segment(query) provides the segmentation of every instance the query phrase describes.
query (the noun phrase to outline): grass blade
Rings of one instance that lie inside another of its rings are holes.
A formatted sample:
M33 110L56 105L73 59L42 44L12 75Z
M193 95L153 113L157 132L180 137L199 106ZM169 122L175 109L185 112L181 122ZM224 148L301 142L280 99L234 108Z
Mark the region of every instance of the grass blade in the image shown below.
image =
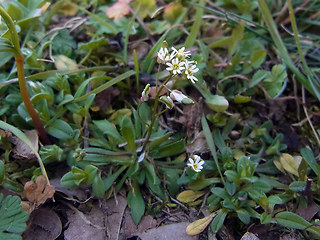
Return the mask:
M189 48L193 46L196 40L197 36L200 31L201 24L202 18L204 12L204 8L205 0L199 0L199 3L200 7L198 7L196 11L195 20L192 26L191 31L185 42L185 47L188 48Z
M216 150L216 149L212 135L208 124L206 119L204 115L201 118L201 120L203 131L205 135L206 140L213 157L217 167L219 173L222 181L225 185L225 181L219 166Z
M73 102L77 102L81 101L85 99L91 94L97 94L108 88L117 83L135 74L135 71L133 70L131 70L127 72L120 75L104 84L98 87L86 94L73 100Z

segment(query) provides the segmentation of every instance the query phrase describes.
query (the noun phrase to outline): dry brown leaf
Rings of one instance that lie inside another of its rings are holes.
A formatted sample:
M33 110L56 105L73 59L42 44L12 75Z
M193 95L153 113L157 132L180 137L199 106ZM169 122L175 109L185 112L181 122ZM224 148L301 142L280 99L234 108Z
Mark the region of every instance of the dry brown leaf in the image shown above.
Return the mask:
M126 15L130 13L130 9L129 4L131 1L132 0L118 0L117 2L113 4L110 8L107 9L106 13L109 18L114 18L116 21L125 15Z
M191 236L187 235L185 230L188 224L188 222L179 222L181 223L177 223L166 225L161 226L157 228L150 229L138 234L138 239L145 240L166 240L170 239L175 240L196 240L199 238L196 236Z
M62 224L60 219L57 214L53 211L49 209L44 208L40 208L32 212L27 230L23 233L23 239L26 240L43 240L41 239L49 240L53 240L58 238L61 233L62 229Z
M196 153L205 153L210 151L204 134L202 130L201 132L196 132L193 139L190 143L187 144L186 148L186 152L190 155L192 155Z
M187 191L184 191L178 194L177 199L178 200L183 203L189 203L194 201L198 198L204 195L206 193L202 191L185 190Z
M215 212L206 217L195 221L188 225L186 229L186 233L191 236L199 234L209 225L213 218L216 214Z
M106 214L106 226L108 230L109 238L110 239L118 240L119 238L119 234L124 214L127 204L126 198L119 194L114 198L110 199L105 202L105 206L104 206Z
M248 232L247 232L242 236L241 240L260 240L260 238L258 238L255 234Z
M140 60L144 58L148 53L151 47L152 46L148 43L144 41L137 41L133 43L131 43L128 47L128 62L133 61L133 53L134 49L136 51L137 59Z
M76 208L72 205L68 203L67 205L71 210L66 211L67 216L69 224L68 228L64 232L64 240L86 240L91 239L98 240L102 240L111 239L106 237L107 231L105 225L105 220L106 216L98 204L93 204L90 211L84 213Z
M47 199L52 198L55 192L55 188L47 183L47 181L45 177L41 175L42 176L37 177L36 182L30 181L26 182L24 186L24 193L29 202L31 202L33 206L32 206L31 210L33 210L39 206L40 205L46 202Z
M14 157L18 159L32 159L36 158L36 155L35 154L29 146L16 136L12 136L12 137L10 140L12 143L16 145L14 149L13 148ZM39 146L38 139L39 138L38 134L36 130L29 130L31 131L26 131L24 132L25 134L31 142L35 150L38 151Z

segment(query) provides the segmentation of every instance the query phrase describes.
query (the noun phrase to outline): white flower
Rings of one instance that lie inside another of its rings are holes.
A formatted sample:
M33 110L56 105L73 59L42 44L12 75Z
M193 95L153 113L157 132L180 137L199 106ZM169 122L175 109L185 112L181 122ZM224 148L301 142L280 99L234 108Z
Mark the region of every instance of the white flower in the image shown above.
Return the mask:
M182 71L186 68L182 65L185 65L184 62L179 61L179 59L178 58L174 58L171 62L171 63L169 62L165 63L169 66L165 70L172 71L173 76L174 75L183 73L180 71Z
M170 61L175 57L176 53L174 52L173 51L170 55L168 49L164 47L161 47L158 53L158 55L157 62L160 63L165 64L165 63Z
M194 85L197 80L198 82L198 80L194 75L194 73L198 72L199 70L196 66L196 65L191 64L195 61L187 61L186 59L185 64L185 74L187 77L187 79L191 80L191 81Z
M183 100L188 97L186 96L180 91L176 90L172 90L170 94L170 97L174 100L181 103L182 101Z
M148 101L149 97L150 89L151 91L150 86L150 84L147 84L141 94L141 99L139 100L144 101Z
M178 50L176 48L172 47L171 49L173 50L173 53L174 51L179 59L184 59L190 56L191 54L191 52L189 51L185 51L185 47L183 47Z
M204 160L201 159L200 156L196 155L194 155L188 159L189 163L188 161L187 166L191 167L195 172L201 172L201 171L203 168Z

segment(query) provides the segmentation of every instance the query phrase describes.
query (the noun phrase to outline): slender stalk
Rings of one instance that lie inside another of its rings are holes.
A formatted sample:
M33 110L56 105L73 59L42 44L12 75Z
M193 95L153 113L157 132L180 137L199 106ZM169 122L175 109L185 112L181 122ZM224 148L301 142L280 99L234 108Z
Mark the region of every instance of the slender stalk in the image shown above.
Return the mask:
M141 152L144 152L146 148L148 142L149 142L151 135L153 126L155 122L155 121L159 115L159 114L156 113L157 111L158 106L159 102L159 98L160 94L167 83L172 79L172 75L170 75L166 81L162 84L156 94L155 99L155 100L152 111L153 113L152 117L151 122L148 128L148 132Z
M14 55L16 62L17 72L20 91L23 101L29 114L33 121L38 133L41 140L45 145L50 144L50 141L48 136L39 117L32 104L27 90L26 84L23 63L24 65L24 57L20 49L19 37L17 32L15 28L15 24L9 14L0 6L0 14L6 23L8 27L11 37L11 41L13 45L14 51Z
M19 86L21 95L24 102L26 108L29 114L32 119L37 130L40 138L42 142L46 145L50 144L50 141L42 123L30 100L30 97L27 90L25 78L24 70L23 66L24 58L23 56L15 56L17 70Z

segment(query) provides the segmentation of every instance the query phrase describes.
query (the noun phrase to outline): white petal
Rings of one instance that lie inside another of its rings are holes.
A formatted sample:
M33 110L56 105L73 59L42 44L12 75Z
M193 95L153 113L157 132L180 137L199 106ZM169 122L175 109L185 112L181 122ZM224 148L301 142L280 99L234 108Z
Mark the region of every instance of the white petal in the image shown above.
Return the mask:
M189 160L190 164L194 165L192 164L195 164L194 160L191 158L188 159L188 162Z
M201 159L199 163L198 164L199 167L204 168L201 166L205 163L204 160Z

